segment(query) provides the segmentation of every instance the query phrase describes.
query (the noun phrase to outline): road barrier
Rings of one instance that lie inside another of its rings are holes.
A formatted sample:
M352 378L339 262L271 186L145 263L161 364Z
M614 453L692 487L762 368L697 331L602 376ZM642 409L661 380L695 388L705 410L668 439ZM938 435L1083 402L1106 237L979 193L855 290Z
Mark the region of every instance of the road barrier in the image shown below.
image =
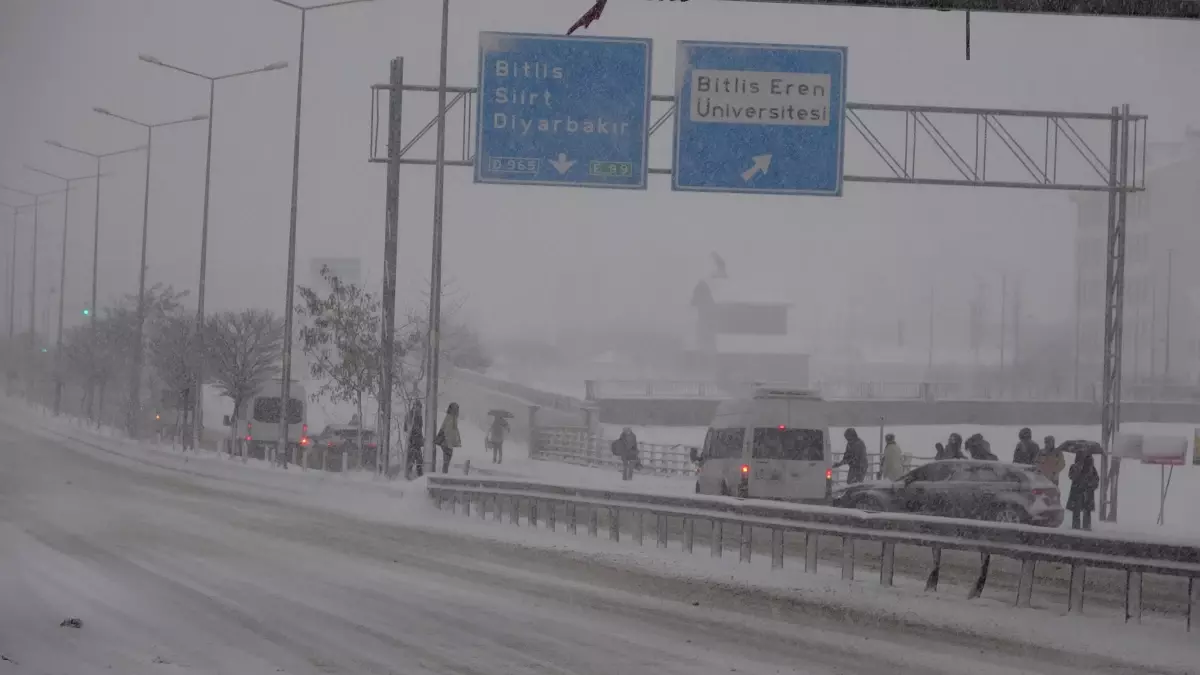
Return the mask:
M582 508L590 536L598 536L600 516L605 513L611 541L620 541L621 515L633 515L633 542L642 544L646 517L652 518L657 548L668 547L671 520L681 523L680 543L684 552L692 553L697 522L708 522L711 556L723 555L723 528L737 529L740 562L750 562L755 530L770 532L771 569L783 568L785 533L803 536L805 573L817 572L819 538L834 537L841 541L841 578L854 580L856 542L873 542L881 545L879 580L883 586L893 586L896 545L930 548L933 563L925 590L937 590L943 550L978 552L981 556L980 574L968 597L978 598L986 584L991 555L1018 560L1021 569L1013 604L1029 608L1034 589L1036 564L1042 562L1069 565L1068 612L1082 613L1086 573L1089 568L1117 570L1125 574L1124 605L1126 621L1141 622L1143 577L1147 574L1188 579L1187 630L1200 620L1200 546L1106 537L1025 526L898 514L875 514L851 510L747 500L656 495L491 479L466 479L429 476L428 493L438 507L477 513L484 520L490 511L497 522L507 509L512 524L520 524L523 504L527 524L536 527L540 521L553 531L561 516L569 533L576 533Z

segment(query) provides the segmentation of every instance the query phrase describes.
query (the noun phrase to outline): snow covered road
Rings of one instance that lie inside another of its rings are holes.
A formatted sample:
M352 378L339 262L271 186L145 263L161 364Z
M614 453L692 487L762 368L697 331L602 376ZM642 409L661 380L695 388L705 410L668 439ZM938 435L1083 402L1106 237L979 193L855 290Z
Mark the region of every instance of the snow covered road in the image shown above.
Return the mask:
M1180 672L1123 666L1103 659L969 639L925 629L859 624L722 588L592 562L577 556L430 527L363 519L267 485L257 489L104 459L0 422L0 656L0 673L393 673L557 673L588 674L826 673L961 674ZM68 615L82 619L82 628L58 626Z

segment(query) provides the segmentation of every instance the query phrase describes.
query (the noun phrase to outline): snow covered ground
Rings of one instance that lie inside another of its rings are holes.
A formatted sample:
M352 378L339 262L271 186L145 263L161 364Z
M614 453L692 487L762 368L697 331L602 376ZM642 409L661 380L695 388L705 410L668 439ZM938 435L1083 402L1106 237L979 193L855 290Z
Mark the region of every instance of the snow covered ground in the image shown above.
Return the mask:
M364 477L276 469L207 455L188 455L110 438L0 402L0 570L0 673L184 672L627 673L991 673L1200 672L1200 647L1178 621L1127 626L1109 612L1089 611L1086 617L1063 617L1061 607L1016 611L995 597L968 604L956 590L924 595L907 582L886 590L871 581L845 582L831 574L771 573L762 559L747 567L729 556L719 559L486 522L434 510L424 495L423 482L390 484ZM57 625L68 615L84 620L80 629ZM524 461L493 468L507 470L544 463Z

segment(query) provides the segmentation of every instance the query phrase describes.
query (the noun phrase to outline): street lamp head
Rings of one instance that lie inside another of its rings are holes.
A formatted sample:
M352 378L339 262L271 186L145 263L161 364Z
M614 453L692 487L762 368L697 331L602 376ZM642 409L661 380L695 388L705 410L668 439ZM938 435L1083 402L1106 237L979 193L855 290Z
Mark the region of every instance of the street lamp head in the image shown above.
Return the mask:
M105 115L114 115L111 111L101 107L94 107L93 110L94 112Z
M139 54L139 60L152 64L157 65L163 65L163 62L159 59L155 57L145 54Z
M210 117L206 114L199 114L189 118L189 121L203 121L208 119Z
M62 143L55 140L46 140L45 142L50 145L55 147L64 148L63 144Z
M288 68L289 64L287 61L280 61L269 64L262 69L268 71L279 70Z

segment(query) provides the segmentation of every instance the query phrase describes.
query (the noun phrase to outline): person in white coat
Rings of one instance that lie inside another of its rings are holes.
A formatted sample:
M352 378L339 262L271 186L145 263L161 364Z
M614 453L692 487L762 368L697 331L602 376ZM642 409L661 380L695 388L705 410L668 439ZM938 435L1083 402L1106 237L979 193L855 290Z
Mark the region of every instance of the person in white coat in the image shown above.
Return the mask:
M884 437L886 442L880 466L879 478L893 481L897 480L905 473L902 450L896 442L894 434L888 434Z

